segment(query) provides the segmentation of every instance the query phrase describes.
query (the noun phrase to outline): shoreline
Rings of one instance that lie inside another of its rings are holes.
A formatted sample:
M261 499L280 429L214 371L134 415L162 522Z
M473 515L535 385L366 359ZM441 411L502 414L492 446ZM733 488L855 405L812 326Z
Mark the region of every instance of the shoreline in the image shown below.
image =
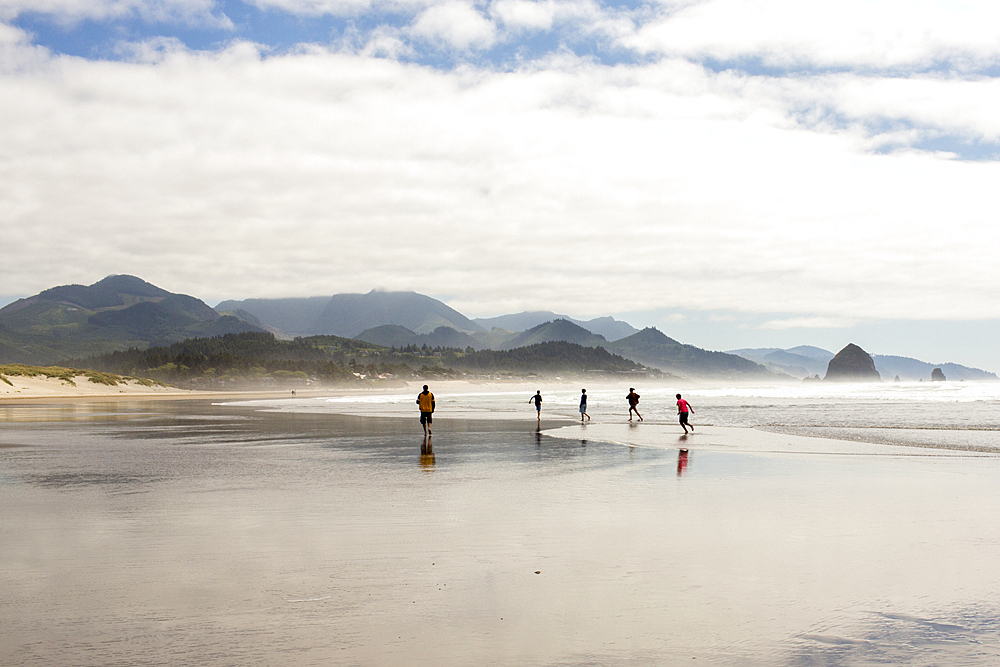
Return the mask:
M191 401L236 404L266 412L324 413L378 419L411 419L412 401L401 399L418 393L426 382L438 396L437 419L500 422L522 422L535 426L519 400L503 408L485 411L455 399L460 395L491 394L532 394L537 384L520 381L417 380L402 385L389 386L216 390L186 389L162 386L150 387L135 381L116 386L88 382L87 377L75 377L75 387L58 378L29 378L13 376L14 385L0 385L0 408L37 406ZM887 434L879 427L863 433L841 427L843 437L823 432L808 433L806 428L787 429L749 426L717 426L703 424L689 442L690 446L738 450L751 449L758 452L789 453L788 445L794 440L804 452L849 453L905 453L1000 456L1000 450L993 443L959 442L935 436L932 441L898 428ZM633 447L680 447L686 446L673 419L655 419L642 425L603 420L581 426L572 408L564 403L548 404L542 421L547 422L542 433L555 437L580 437ZM566 380L541 384L545 392L578 388L579 382Z
M424 384L432 384L437 392L460 389L466 392L486 392L501 389L508 391L527 391L529 384L521 382L475 382L460 380L426 381L408 381L405 387L345 387L217 390L185 389L170 386L155 388L131 382L115 386L93 383L83 376L78 376L74 387L57 378L29 378L13 376L8 378L14 385L0 384L0 405L34 403L51 401L68 402L158 400L247 400L281 398L308 398L376 395L409 392L419 393Z

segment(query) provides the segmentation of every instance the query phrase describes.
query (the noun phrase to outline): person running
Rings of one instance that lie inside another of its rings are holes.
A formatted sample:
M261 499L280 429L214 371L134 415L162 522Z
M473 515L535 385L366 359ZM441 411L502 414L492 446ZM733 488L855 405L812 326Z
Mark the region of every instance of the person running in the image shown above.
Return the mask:
M543 400L541 395L540 390L537 390L535 395L530 398L529 399L528 403L534 402L536 408L537 414L537 418L540 424L540 417L542 400Z
M417 396L416 403L419 407L420 413L420 422L424 429L425 437L431 435L432 414L435 408L435 399L433 394L429 390L428 385L423 385L423 391Z
M582 389L582 391L579 409L581 416L581 422L584 422L584 419L589 420L591 419L587 411L587 398L586 389Z
M629 411L629 421L632 421L632 413L634 412L640 422L644 420L643 419L637 408L640 397L640 395L636 393L634 388L630 388L629 393L626 398L630 406Z
M677 404L677 409L679 417L679 422L683 429L686 435L690 426L691 432L694 432L694 427L689 424L688 421L689 414L694 412L693 408L688 401L682 398L681 394L676 394Z

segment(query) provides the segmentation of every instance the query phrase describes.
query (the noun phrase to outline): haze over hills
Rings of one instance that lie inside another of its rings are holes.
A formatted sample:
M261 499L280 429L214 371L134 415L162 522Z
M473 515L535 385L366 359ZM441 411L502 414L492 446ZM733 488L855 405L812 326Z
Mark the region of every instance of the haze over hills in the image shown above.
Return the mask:
M487 318L474 318L473 321L489 330L495 327L512 331L525 331L545 323L560 320L565 320L583 328L594 334L602 336L609 341L615 341L640 331L626 322L620 321L610 316L594 318L590 320L580 320L548 311L528 311L520 313Z
M270 327L275 331L284 333L286 338L295 335L311 335L306 333L314 328L314 324L324 312L331 297L306 297L300 298L266 299L248 299L241 301L227 300L216 305L216 311L221 312L245 313L252 316L264 326Z
M354 339L371 343L377 345L400 348L413 345L418 346L464 349L470 347L477 349L482 349L477 339L464 332L457 331L450 327L442 326L427 334L419 334L399 325L390 325L377 326L366 330L357 335Z
M784 350L777 348L760 348L733 350L729 352L764 365L777 372L783 372L799 378L825 375L830 361L835 355L830 351L810 346L800 346ZM934 364L907 357L871 354L878 372L884 381L891 381L897 376L903 381L929 381L934 368L941 368L948 380L961 381L995 381L999 379L995 373L952 363Z
M133 347L139 349L185 340L231 333L269 331L282 338L330 335L363 340L376 345L399 348L413 346L464 351L509 350L546 343L561 342L596 348L666 372L693 377L756 380L776 380L825 374L833 352L814 347L740 349L728 353L711 351L681 343L652 328L641 330L607 316L585 321L561 317L536 321L553 313L539 311L472 320L437 299L412 292L389 292L374 290L365 294L339 294L327 297L222 301L215 310L193 296L172 293L133 276L110 276L92 285L67 285L52 288L0 308L0 361L44 364ZM897 375L903 380L929 379L933 368L941 368L949 380L997 380L996 374L955 364L932 364L904 357L873 355L879 373L888 380ZM497 325L514 326L535 322L523 331Z
M999 379L995 373L952 363L934 364L910 358L890 355L872 355L875 365L883 380L890 381L897 375L901 381L930 381L934 368L940 368L949 381L995 381Z
M465 333L486 332L484 328L437 299L412 292L390 292L373 290L365 294L337 294L332 296L303 299L249 299L241 301L223 301L216 306L218 310L243 310L252 314L265 324L295 336L328 335L354 337L367 330L384 325L399 325L418 334L428 334L443 326Z
M70 356L93 354L131 347L143 348L153 344L162 344L193 338L263 330L233 315L222 315L197 298L169 292L133 276L115 274L89 286L70 285L51 288L31 297L18 300L0 309L0 353L5 361L38 364L48 364Z
M737 355L722 352L710 351L681 343L667 336L655 328L647 328L633 335L609 344L609 351L652 367L675 374L721 379L779 379L783 377L761 365Z
M785 350L777 348L764 348L729 350L730 354L737 355L765 366L774 372L783 373L800 378L825 375L829 361L835 357L834 353L822 349L809 346L801 346Z

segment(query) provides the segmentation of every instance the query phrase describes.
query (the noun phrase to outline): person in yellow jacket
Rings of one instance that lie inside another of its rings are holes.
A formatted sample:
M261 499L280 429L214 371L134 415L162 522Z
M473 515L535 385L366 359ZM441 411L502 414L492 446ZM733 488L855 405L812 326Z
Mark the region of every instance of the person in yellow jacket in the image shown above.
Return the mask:
M430 427L432 422L432 417L435 407L435 399L433 394L429 390L428 385L423 385L423 391L417 396L416 403L419 407L420 413L420 422L424 428L425 436L430 435L432 432Z

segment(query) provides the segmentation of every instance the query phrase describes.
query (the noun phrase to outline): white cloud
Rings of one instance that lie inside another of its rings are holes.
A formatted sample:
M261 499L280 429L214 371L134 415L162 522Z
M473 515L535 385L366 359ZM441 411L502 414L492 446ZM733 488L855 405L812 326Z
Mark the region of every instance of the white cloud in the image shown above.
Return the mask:
M264 9L277 9L300 16L341 15L347 15L358 14L372 8L376 4L370 0L247 0L248 4Z
M548 31L559 23L574 21L599 22L605 18L608 11L592 0L498 0L490 5L490 14L500 20L508 30L516 30Z
M26 12L48 14L61 23L74 23L84 20L93 20L97 21L135 17L151 22L178 23L226 29L232 29L232 23L224 14L216 11L217 7L215 0L0 0L0 20L9 21Z
M847 75L781 80L712 73L681 58L640 65L604 66L563 54L509 73L466 67L444 71L316 48L264 59L257 46L239 42L218 53L198 53L160 42L134 52L135 62L95 62L40 53L8 30L0 40L22 64L0 75L0 218L6 222L0 276L7 292L28 294L64 282L88 282L124 271L205 298L323 294L367 290L374 285L451 295L468 312L492 313L530 309L599 313L675 309L791 313L790 318L968 318L1000 316L1000 278L993 269L998 241L992 194L1000 164L960 162L922 153L872 155L870 135L861 127L836 128L801 121L802 109L825 105L854 119L887 114L918 118L988 137L992 120L983 113L954 114L948 91L961 89L964 105L989 107L995 94L988 82L922 79L894 82ZM449 44L477 44L456 29ZM399 34L385 29L385 43L400 46ZM870 91L869 100L857 101L851 87Z
M493 44L497 37L496 25L472 5L458 0L450 0L429 7L420 13L414 20L410 28L411 35L433 43L442 43L452 48L459 49L486 48Z
M797 82L791 98L803 108L827 108L850 120L877 121L903 120L916 126L973 140L993 142L1000 140L1000 116L994 112L1000 105L1000 80L986 77L962 78L930 74L883 78L842 74L817 77L807 82Z
M927 67L942 59L977 66L996 63L1000 50L1000 5L990 0L845 0L835 3L803 2L799 0L706 0L684 4L664 2L665 12L645 25L625 43L642 51L691 56L709 56L720 59L759 58L766 64L778 66L871 67Z
M858 320L837 318L821 317L797 317L784 319L767 321L756 328L767 330L810 329L841 329L848 328L858 325Z

